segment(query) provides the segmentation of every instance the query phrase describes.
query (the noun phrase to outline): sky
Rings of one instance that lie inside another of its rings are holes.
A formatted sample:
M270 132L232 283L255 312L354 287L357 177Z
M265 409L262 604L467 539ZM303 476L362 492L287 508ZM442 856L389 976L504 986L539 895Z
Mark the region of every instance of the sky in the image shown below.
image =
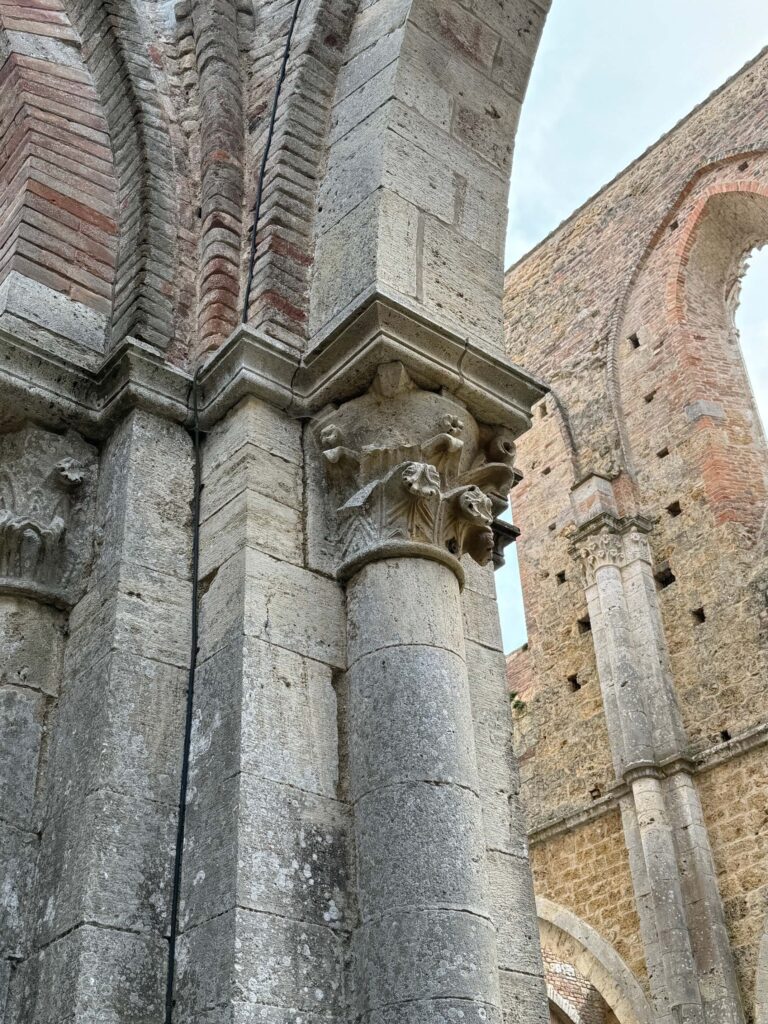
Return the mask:
M526 252L768 44L768 2L764 0L553 0L522 112L515 145L506 254L508 266ZM744 282L737 318L745 357L764 422L768 427L768 246L755 255ZM505 651L525 643L526 631L514 549L508 549L507 565L497 576Z

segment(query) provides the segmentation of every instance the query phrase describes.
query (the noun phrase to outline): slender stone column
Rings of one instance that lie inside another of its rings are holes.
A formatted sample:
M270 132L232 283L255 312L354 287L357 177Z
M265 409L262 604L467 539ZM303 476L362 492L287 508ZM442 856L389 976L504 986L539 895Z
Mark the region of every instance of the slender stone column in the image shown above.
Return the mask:
M617 777L626 783L631 799L622 800L622 816L639 912L657 1024L741 1024L744 1020L713 862L686 751L687 742L669 670L651 567L651 555L645 536L652 524L640 518L622 519L605 510L584 523L575 540L585 566L588 602L606 718Z
M416 389L398 362L381 366L371 392L321 416L315 425L338 510L341 577L348 580L347 602L349 788L353 807L360 919L353 938L355 1008L361 1020L377 1024L448 1021L461 1014L466 1021L502 1021L496 933L491 914L486 847L465 653L460 590L464 579L462 554L486 565L493 553L492 517L506 503L514 447L502 433L483 430L455 398Z

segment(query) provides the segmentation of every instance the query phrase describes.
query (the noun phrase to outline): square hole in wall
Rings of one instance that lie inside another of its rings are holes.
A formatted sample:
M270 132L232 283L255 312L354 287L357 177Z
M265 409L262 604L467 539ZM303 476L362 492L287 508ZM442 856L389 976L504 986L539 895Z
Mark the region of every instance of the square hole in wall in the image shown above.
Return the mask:
M706 620L706 615L705 611L703 607L695 608L691 613L694 620L697 624L703 624Z
M556 580L558 585L563 585L566 581L566 571L561 571L556 574Z
M629 345L633 349L638 349L640 346L640 341L639 337L637 333L632 333L628 338Z
M677 230L679 226L679 222L676 218L674 221L670 223L669 228L670 232Z
M551 472L551 467L547 467L542 470L542 475L549 475Z
M655 580L659 589L664 589L668 587L676 581L676 578L668 565L660 567L654 575Z
M585 615L577 620L578 632L581 634L585 634L591 632L591 621L589 615Z
M656 389L644 395L644 402L649 405L654 399L656 395Z
M732 737L729 730L725 729L720 732L721 741L725 742L730 741Z
M661 459L666 458L669 454L669 448L665 446L656 453L657 457Z
M601 788L597 785L593 785L589 792L592 799L595 800L599 799L601 795Z
M554 532L556 530L557 524L556 522L551 522L553 523L548 524L548 529L550 532Z
M749 162L747 161L743 161L742 163L738 165L738 170L741 172L745 171L749 166Z
M676 518L682 514L682 510L681 505L679 501L674 501L667 506L666 505L666 510L670 517Z
M579 680L577 674L572 674L567 677L567 682L571 692L577 692L582 688L582 684Z

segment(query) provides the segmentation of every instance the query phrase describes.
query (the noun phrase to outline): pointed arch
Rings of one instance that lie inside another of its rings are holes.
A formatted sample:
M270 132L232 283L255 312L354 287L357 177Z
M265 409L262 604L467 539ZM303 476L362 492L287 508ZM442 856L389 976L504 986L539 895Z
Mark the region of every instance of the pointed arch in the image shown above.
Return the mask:
M110 331L113 343L130 334L165 350L174 335L177 200L173 175L174 163L159 55L138 0L60 0L80 38L83 60L91 71L94 87L104 110L114 158L119 234Z

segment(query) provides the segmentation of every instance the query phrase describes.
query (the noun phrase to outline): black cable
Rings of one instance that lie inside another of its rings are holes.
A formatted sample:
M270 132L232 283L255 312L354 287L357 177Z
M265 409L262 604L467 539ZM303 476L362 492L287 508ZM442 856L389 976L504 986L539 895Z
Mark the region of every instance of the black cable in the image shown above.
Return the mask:
M256 198L253 209L253 217L250 253L242 317L242 322L247 323L256 260L257 236L259 223L265 173L273 137L282 85L286 76L286 72L294 29L297 21L301 0L296 0L285 44L279 76L276 84L267 138L263 152L257 184Z
M198 367L192 382L194 472L193 506L192 585L191 646L187 692L185 725L179 796L178 818L171 902L171 912L165 1012L165 1024L172 1024L174 1000L176 955L186 819L186 810L194 702L194 690L198 651L199 618L198 603L198 586L200 543L200 514L202 483L199 414L199 378L202 367Z

